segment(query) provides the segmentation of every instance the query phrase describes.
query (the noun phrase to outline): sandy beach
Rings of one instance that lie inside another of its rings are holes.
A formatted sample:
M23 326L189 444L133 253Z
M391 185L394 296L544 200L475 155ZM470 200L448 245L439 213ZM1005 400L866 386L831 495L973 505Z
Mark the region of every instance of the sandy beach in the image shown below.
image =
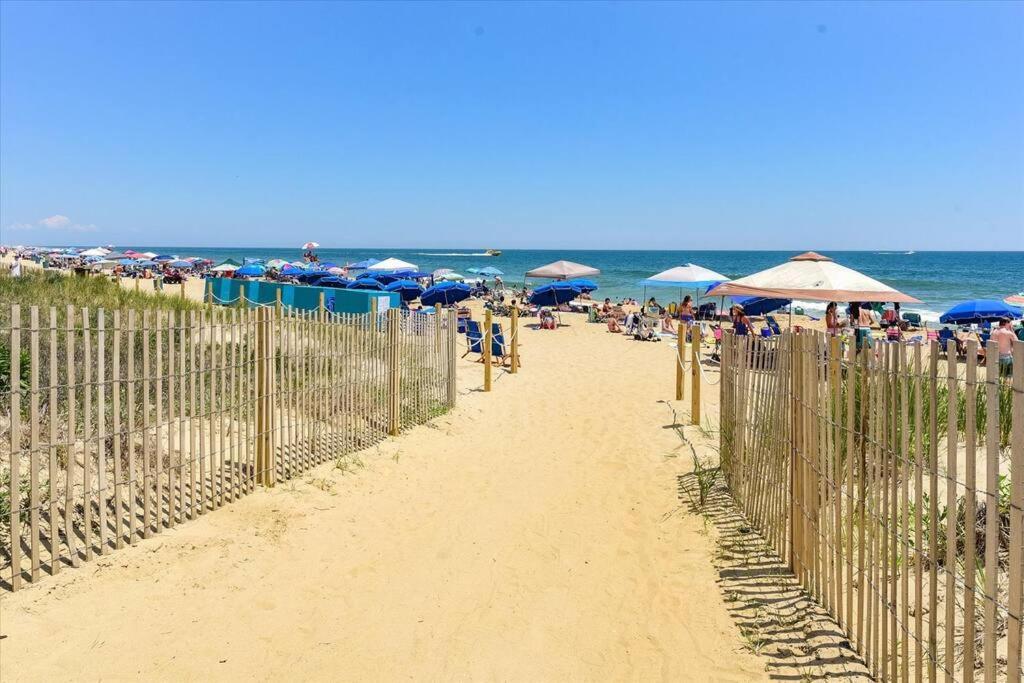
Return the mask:
M700 518L685 512L676 480L689 469L689 454L674 428L673 398L673 351L668 344L636 343L569 314L557 332L523 329L523 370L516 376L497 373L494 392L481 393L482 366L461 360L457 410L350 459L345 469L326 464L298 481L258 493L173 531L3 598L0 677L5 679L100 678L142 677L151 680L277 678L392 680L403 677L502 680L763 680L765 663L741 647L740 634L714 584L713 538ZM715 393L706 390L706 410L714 410Z

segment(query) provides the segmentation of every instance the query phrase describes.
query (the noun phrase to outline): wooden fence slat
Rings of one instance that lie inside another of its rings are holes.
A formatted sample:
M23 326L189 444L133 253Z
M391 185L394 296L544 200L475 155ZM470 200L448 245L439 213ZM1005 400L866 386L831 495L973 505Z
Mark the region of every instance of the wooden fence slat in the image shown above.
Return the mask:
M19 305L11 305L10 357L10 373L9 378L11 410L9 445L10 460L8 501L10 501L9 524L11 539L11 582L12 590L19 590L22 582L21 553L21 478L20 470L21 452L21 412L22 390L21 363L21 310Z
M998 559L1000 515L998 507L999 473L999 435L1000 415L999 392L999 350L995 340L989 340L985 350L986 380L985 392L986 412L986 454L985 517L984 634L983 645L984 667L984 680L988 683L994 683L996 679L996 660L998 585L1000 570ZM967 546L967 555L974 555L975 546ZM968 460L968 469L972 469L973 460ZM973 621L973 613L968 612L968 619ZM968 526L975 526L972 518Z
M1024 671L1021 664L1022 636L1022 622L1024 618L1024 420L1018 418L1024 414L1024 342L1016 342L1013 346L1013 371L1011 383L1012 397L1011 455L1010 474L1011 485L1009 510L1010 516L1008 606L1007 630L1008 636L1007 680L1024 680Z
M58 574L61 568L60 520L59 513L59 500L60 496L57 486L59 475L58 444L59 440L58 421L55 416L59 402L59 388L57 329L58 322L56 308L51 306L49 310L49 345L48 352L50 381L48 399L50 416L49 421L49 450L48 477L50 552L50 574Z
M39 453L40 446L39 417L40 364L39 359L39 315L38 306L30 306L30 368L29 408L30 424L29 477L30 499L29 521L30 529L30 577L33 584L40 579L40 516Z

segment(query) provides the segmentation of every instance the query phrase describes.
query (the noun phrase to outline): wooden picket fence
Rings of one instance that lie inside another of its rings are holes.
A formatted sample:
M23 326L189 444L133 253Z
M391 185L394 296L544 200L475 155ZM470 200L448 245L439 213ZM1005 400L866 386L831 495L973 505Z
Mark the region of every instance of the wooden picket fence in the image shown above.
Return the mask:
M862 352L820 332L805 331L770 338L725 336L721 390L721 456L726 481L737 504L807 589L837 620L878 679L889 680L1021 680L1022 595L1024 586L1024 342L1014 344L1012 377L1001 376L994 343L985 348L988 364L979 365L977 344L968 343L965 358L958 359L955 342L946 346L880 342Z
M110 552L227 504L263 485L296 476L321 463L368 446L450 409L455 403L455 312L450 310L431 315L395 310L361 315L260 308L212 308L188 311L52 309L14 306L0 313L0 366L0 420L0 545L0 585L9 589Z

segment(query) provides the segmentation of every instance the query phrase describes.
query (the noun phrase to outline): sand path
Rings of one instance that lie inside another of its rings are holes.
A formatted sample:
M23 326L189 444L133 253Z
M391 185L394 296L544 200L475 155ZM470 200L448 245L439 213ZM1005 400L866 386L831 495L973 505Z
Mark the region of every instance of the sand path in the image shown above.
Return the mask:
M689 458L671 424L672 365L667 345L632 342L571 317L570 325L555 332L524 330L524 368L518 376L500 376L491 394L478 393L482 366L462 363L457 410L353 458L348 473L328 464L298 480L254 495L181 527L0 600L0 680L143 678L150 680L271 679L395 680L400 678L538 681L601 680L765 680L764 663L745 650L715 583L711 543L701 520L681 510L676 477L689 469Z

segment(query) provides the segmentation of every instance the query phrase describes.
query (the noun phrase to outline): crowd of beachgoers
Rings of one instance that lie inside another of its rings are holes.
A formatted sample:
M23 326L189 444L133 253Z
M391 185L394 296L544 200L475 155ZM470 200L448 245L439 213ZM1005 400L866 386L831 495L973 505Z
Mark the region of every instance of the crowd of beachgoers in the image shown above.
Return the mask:
M594 300L596 268L561 260L526 272L527 277L552 281L537 287L505 283L502 271L494 266L467 269L467 276L446 267L423 273L413 264L393 258L346 263L322 262L317 254L318 243L304 243L302 259L245 259L240 263L229 259L217 264L206 258L99 247L90 248L0 247L0 257L11 257L16 269L23 259L48 269L153 281L153 290L195 278L219 277L262 280L323 287L374 290L399 293L404 308L416 310L437 305L460 305L467 300L477 300L498 316L509 316L514 309L520 316L536 318L538 329L557 329L562 312L584 312L590 321L606 325L609 331L647 342L675 338L682 332L689 339L691 326L700 324L703 338L720 340L723 332L766 338L782 334L783 326L773 314L785 315L786 327L810 326L849 340L860 348L873 346L877 341L954 342L960 357L966 356L969 342L976 341L980 362L984 362L986 341L997 340L1002 363L1008 363L1013 339L1024 339L1020 294L1001 301L967 301L945 313L939 329L929 329L916 313L901 311L901 303L916 300L811 251L774 268L732 282L722 274L691 264L670 269L637 284L645 289L645 299ZM850 291L872 296L841 305L843 289L828 290L837 296L827 304L823 320L806 314L793 300L808 297L811 290L797 288L807 269L841 269L829 275L833 284L844 281ZM646 288L678 288L679 298L662 305L655 296L646 297ZM462 307L460 317L471 317L470 308Z

